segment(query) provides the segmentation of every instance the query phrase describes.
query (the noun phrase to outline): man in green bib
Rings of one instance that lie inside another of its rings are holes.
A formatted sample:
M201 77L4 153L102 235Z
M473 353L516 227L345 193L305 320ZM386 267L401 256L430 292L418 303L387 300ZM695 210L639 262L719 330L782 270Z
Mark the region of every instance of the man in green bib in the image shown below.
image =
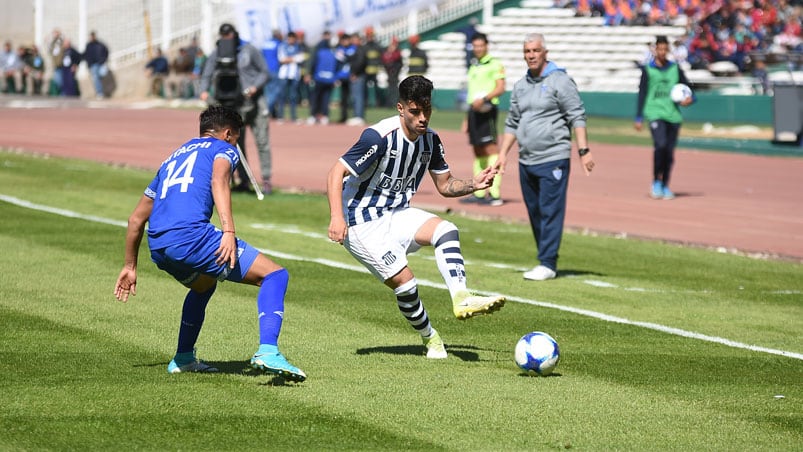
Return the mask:
M682 120L679 106L688 106L696 100L693 93L677 103L673 101L670 95L672 88L679 83L689 86L689 83L682 70L676 63L668 60L669 44L666 36L657 36L654 59L643 67L639 87L637 113L634 126L640 132L644 120L648 121L654 145L653 180L650 196L655 199L672 199L676 196L669 188L670 175L674 159L674 152Z
M475 157L473 165L473 174L477 175L486 167L495 165L498 159L499 151L497 144L497 125L499 98L505 91L505 70L500 60L488 54L488 40L486 35L482 33L475 33L472 38L474 56L468 71L467 96L468 111L462 127L463 131L468 133ZM503 204L500 187L501 181L498 174L493 186L489 188L487 199L485 190L477 190L473 196L465 197L463 202L475 202L483 203L493 206L499 206Z

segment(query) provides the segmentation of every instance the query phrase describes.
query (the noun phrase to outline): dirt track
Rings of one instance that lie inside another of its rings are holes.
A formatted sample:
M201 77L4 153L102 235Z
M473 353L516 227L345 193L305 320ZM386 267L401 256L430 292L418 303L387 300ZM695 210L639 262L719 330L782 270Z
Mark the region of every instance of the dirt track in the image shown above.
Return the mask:
M674 201L652 200L647 195L651 177L651 150L640 147L591 144L597 166L592 176L585 177L576 161L571 175L566 225L570 228L677 242L803 260L803 158L766 157L720 152L681 150L677 152L672 186L678 196ZM0 146L155 169L173 147L197 133L197 110L161 109L135 109L94 102L29 103L0 101L0 121L3 125ZM315 126L271 123L271 133L274 161L274 185L280 188L296 188L324 193L326 173L332 164L357 138L360 129L341 125ZM506 204L501 207L469 206L439 196L430 182L425 182L415 200L419 206L472 214L505 217L527 221L518 183L517 167L511 162L501 184ZM468 177L471 167L471 152L462 133L446 131L441 133L453 174ZM254 141L249 131L247 146L248 154L255 163ZM436 116L432 126L438 128Z

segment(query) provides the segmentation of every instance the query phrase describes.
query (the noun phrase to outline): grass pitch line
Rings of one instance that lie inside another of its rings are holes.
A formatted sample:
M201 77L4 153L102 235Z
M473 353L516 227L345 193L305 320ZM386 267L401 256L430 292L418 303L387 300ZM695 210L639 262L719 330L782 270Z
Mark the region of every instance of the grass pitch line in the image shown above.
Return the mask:
M604 289L616 289L633 292L656 293L711 294L716 292L711 290L677 290L659 289L635 287L624 287L617 284L599 280L589 279L582 279L581 283ZM269 223L253 223L248 226L257 229L299 235L304 237L329 241L328 236L322 233L312 232L303 230L294 225ZM465 259L466 266L479 266L504 270L509 270L520 273L530 270L530 267L523 267L502 263L495 262L477 261ZM785 295L795 295L803 293L798 290L774 290L766 293ZM415 253L410 257L427 261L435 261L435 256L422 253ZM581 279L581 276L569 274L561 277L576 279Z
M720 344L731 347L803 360L803 354L753 345L739 342L720 337L712 336L653 323L637 321L589 310L502 294L478 291L478 293L485 295L505 295L508 300L540 307L554 309L619 324L635 326L682 337ZM91 215L87 215L64 209L56 208L34 203L14 197L0 194L0 200L11 204L30 209L67 217L106 224L121 227L127 227L127 222L113 220ZM364 273L368 273L367 269L361 266L347 264L327 259L312 258L266 249L257 248L259 251L275 257L296 261L311 262L335 268ZM419 285L446 290L446 285L422 279L417 279Z
M127 227L127 221L118 221L91 215L86 215L75 212L69 210L52 207L34 203L14 197L0 194L0 200L25 208L54 214L67 217L86 220L94 222L123 227Z

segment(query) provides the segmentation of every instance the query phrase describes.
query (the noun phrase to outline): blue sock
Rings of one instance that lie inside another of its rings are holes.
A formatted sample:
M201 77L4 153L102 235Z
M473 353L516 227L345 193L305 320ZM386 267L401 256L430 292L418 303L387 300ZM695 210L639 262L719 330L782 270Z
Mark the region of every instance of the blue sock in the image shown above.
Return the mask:
M276 345L260 344L260 345L256 353L257 355L272 354L276 354L280 352L278 352L278 348Z
M211 297L216 289L216 285L206 292L201 293L191 290L188 293L184 301L178 339L177 356L182 353L192 353L204 321L206 307Z
M258 317L260 337L260 344L276 346L282 325L284 312L284 299L288 284L289 275L286 269L283 268L268 275L263 280L257 298Z

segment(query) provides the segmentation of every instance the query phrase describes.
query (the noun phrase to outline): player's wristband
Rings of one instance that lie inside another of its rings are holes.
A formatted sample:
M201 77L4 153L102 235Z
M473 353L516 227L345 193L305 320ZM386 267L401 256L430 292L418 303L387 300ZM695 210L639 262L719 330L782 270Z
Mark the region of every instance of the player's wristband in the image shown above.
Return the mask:
M584 156L590 152L590 149L588 148L581 148L577 150L580 157Z

